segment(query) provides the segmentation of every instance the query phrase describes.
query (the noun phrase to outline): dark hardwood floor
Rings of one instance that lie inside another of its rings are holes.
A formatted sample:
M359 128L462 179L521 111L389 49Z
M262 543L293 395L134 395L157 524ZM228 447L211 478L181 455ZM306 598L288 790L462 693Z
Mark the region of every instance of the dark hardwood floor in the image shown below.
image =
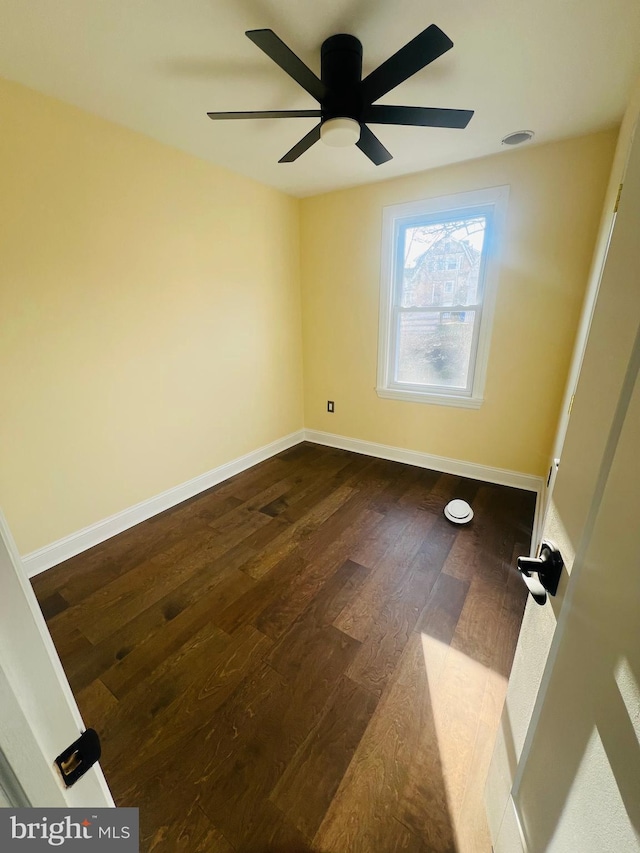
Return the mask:
M303 443L35 578L34 587L86 723L100 731L103 747L102 765L117 805L140 807L142 851L202 853L393 853L397 851L491 851L482 802L484 783L527 593L514 567L516 554L528 552L534 509L534 494ZM453 496L469 500L476 514L471 524L460 528L446 521L441 510Z

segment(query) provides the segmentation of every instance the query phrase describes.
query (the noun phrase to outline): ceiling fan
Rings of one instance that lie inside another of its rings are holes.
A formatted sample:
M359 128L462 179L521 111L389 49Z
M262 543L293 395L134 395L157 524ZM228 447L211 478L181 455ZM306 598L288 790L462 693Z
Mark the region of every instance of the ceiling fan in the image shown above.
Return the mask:
M309 117L319 118L320 122L280 159L280 163L293 162L319 140L334 146L354 144L377 166L393 158L367 125L380 124L456 128L465 129L474 111L422 107L379 105L374 102L453 47L453 42L435 25L431 25L394 54L362 80L362 44L354 35L337 34L324 41L321 50L321 78L317 77L271 29L247 30L246 35L278 65L319 102L320 109L304 110L229 112L208 112L208 116L213 120Z

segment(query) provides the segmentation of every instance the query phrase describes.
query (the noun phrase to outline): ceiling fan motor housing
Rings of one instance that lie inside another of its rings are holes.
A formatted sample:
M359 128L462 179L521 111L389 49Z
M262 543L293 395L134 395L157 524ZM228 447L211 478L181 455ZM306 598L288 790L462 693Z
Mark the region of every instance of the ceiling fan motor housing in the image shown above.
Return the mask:
M321 79L329 91L321 103L322 121L339 117L345 117L361 121L363 106L360 90L360 84L362 77L362 68L363 48L361 43L355 36L348 34L337 34L324 41L321 50Z
M355 144L376 167L392 159L392 155L370 129L369 124L456 128L466 127L474 112L470 110L391 105L375 103L382 97L452 48L454 43L433 23L397 51L362 80L363 45L354 35L338 34L324 40L321 50L321 79L270 29L248 30L246 36L318 102L319 109L218 112L207 112L210 119L221 120L255 118L265 119L282 118L316 118L320 121L300 139L278 162L291 164L321 139L329 145L342 146Z

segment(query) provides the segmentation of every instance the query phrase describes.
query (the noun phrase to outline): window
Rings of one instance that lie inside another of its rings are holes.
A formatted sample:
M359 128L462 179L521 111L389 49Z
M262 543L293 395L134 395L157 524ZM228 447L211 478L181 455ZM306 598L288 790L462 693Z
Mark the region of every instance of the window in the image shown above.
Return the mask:
M381 284L380 337L377 392L382 397L476 408L482 404L497 280L497 253L505 216L508 187L498 187L385 208L383 216L383 260ZM449 269L456 269L455 280L450 277Z
M443 297L442 304L451 305L453 304L454 286L454 280L448 280L444 282L443 289Z

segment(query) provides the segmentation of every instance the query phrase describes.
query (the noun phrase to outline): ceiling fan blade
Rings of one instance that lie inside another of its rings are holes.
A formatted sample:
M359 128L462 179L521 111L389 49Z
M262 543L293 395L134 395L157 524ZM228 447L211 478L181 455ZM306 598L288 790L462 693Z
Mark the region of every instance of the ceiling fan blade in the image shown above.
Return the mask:
M359 149L376 165L380 165L392 159L392 155L390 153L373 133L366 125L361 124L361 134L359 140L356 144Z
M247 37L251 40L303 88L319 102L323 100L327 93L327 89L325 85L290 49L272 30L266 29L246 31Z
M245 119L261 119L301 117L305 118L310 117L321 117L321 110L290 110L288 111L255 111L233 112L208 112L207 115L214 120Z
M320 132L321 124L319 123L283 156L278 162L281 163L288 163L293 162L309 149L314 143L320 140Z
M370 104L394 88L453 47L453 42L435 25L431 25L383 63L363 80L361 90L365 103Z
M363 121L370 123L450 128L464 129L468 124L474 113L472 110L459 110L453 109L382 105L372 105L364 109Z

